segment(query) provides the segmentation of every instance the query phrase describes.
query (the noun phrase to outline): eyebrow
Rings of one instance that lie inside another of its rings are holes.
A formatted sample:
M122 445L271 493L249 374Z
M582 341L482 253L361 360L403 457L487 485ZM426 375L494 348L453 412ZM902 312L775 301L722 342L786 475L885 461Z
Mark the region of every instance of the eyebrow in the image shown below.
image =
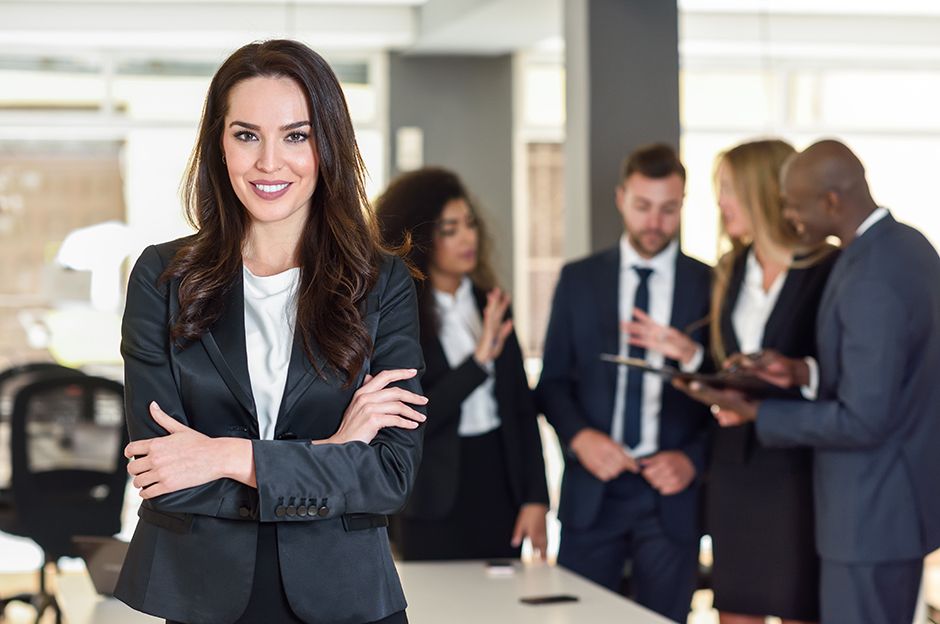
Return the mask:
M280 127L280 131L287 131L296 129L305 126L312 126L311 121L298 121ZM240 126L252 130L257 131L261 130L260 126L237 120L230 123L229 127Z

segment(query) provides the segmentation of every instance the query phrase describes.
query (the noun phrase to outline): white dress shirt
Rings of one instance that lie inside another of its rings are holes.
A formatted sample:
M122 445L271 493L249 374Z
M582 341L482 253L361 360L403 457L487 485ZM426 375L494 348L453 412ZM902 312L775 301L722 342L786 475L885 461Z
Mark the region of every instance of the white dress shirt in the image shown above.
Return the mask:
M879 207L871 213L856 230L856 239L862 235L871 227L876 223L887 216L889 213L888 209L883 207Z
M450 368L457 368L473 355L482 332L482 319L474 297L472 282L465 276L454 295L434 290L435 303L440 325L439 339ZM461 414L457 434L462 437L478 436L489 432L499 427L501 423L494 394L493 363L484 366L490 376L461 403Z
M627 356L629 351L628 335L623 328L623 323L632 320L635 294L640 279L633 267L649 268L653 271L648 278L649 306L647 313L657 324L670 326L674 290L675 268L679 242L674 241L655 257L647 259L637 254L625 234L620 241L619 301L620 337L620 355ZM646 373L643 379L640 440L636 446L628 449L634 457L646 456L658 452L659 425L662 391L662 378L654 374ZM623 438L625 401L627 393L627 366L619 366L618 370L611 433L611 437L620 443ZM664 360L662 353L647 349L646 361L654 366L663 366Z
M732 323L741 353L750 354L758 352L762 349L764 334L767 322L775 307L789 271L782 271L775 280L768 291L764 291L763 284L764 272L752 248L748 253L745 268L745 273L740 292L732 314ZM808 400L816 400L819 381L818 365L814 357L803 358L809 370L809 379L807 385L800 387L801 395Z
M262 277L256 276L244 266L243 270L244 280L245 321L247 359L251 386L258 418L260 439L273 440L279 410L285 387L293 342L296 317L296 293L300 272L300 268L292 268L275 275Z

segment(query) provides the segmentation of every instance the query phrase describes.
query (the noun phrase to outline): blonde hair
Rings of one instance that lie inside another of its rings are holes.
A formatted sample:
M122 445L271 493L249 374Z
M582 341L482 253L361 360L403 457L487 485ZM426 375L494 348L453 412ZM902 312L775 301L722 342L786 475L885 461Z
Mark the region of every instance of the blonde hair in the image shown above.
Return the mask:
M710 318L710 333L713 355L720 364L727 355L721 332L721 320L724 303L735 264L749 244L753 244L764 252L793 268L802 268L814 264L830 252L829 248L808 250L801 247L798 234L793 226L784 218L780 184L780 175L785 162L797 152L789 143L779 139L763 139L743 143L719 154L715 161L714 179L716 194L719 188L718 172L723 165L730 171L733 189L741 208L750 218L752 235L750 239L732 238L721 223L719 245L731 249L720 258L715 269ZM813 252L796 263L792 261L794 255Z

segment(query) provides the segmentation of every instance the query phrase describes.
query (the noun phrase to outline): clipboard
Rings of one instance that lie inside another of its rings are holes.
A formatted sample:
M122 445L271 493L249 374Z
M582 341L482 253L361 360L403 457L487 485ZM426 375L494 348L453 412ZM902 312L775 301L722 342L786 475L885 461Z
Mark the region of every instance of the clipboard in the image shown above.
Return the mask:
M603 361L638 369L657 375L668 381L677 379L688 382L695 381L719 389L733 389L742 392L755 399L778 398L794 398L794 391L777 386L746 372L736 372L722 371L715 373L689 373L668 365L657 367L652 365L644 359L633 358L612 354L602 353L599 358Z

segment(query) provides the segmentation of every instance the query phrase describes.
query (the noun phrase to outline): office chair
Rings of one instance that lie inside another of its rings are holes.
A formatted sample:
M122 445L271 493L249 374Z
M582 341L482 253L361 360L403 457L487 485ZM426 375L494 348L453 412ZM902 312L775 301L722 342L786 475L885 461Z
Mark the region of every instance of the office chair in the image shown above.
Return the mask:
M37 612L36 624L48 608L54 608L57 623L61 623L61 614L54 597L46 590L45 563L54 563L62 556L78 556L71 539L76 535L111 536L119 532L127 475L123 449L128 441L124 418L123 385L100 377L68 375L39 379L20 388L14 399L11 424L12 474L12 505L0 512L0 530L32 539L43 549L43 562L39 569L39 593L14 596L0 601L0 611L13 600L32 604Z
M13 400L18 389L24 385L44 377L83 375L81 371L49 362L32 362L14 366L0 372L0 422L9 422L12 410Z

